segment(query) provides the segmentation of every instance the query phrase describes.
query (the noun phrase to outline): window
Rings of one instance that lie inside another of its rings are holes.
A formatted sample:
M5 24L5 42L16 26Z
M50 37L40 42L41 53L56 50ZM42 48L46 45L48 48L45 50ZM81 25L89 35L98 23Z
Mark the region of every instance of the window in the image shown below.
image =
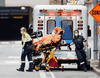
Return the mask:
M63 33L62 39L67 40L71 40L73 36L73 21L71 20L62 20L61 25L61 26L64 31L64 35Z
M47 34L53 33L52 32L56 26L56 21L54 20L48 20L47 23Z

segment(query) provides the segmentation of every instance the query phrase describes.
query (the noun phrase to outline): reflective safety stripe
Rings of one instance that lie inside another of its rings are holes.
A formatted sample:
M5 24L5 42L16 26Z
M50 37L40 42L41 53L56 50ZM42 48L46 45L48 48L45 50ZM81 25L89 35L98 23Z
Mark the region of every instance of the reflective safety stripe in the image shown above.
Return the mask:
M25 61L21 61L21 63L25 63Z
M80 65L84 64L84 62L81 62Z
M33 61L29 61L29 63L33 63Z

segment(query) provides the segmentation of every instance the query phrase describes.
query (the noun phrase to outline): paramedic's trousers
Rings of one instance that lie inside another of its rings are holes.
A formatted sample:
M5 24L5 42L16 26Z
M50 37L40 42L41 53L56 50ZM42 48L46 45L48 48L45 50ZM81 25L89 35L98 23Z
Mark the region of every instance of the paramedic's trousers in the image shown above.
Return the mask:
M76 48L75 50L79 63L80 66L82 70L85 70L86 68L86 55L82 47L81 49Z
M32 54L32 47L31 46L27 46L27 48L26 46L23 52L22 51L21 60L21 67L19 68L24 69L25 67L25 61L26 55L29 62L29 69L32 69L33 67Z

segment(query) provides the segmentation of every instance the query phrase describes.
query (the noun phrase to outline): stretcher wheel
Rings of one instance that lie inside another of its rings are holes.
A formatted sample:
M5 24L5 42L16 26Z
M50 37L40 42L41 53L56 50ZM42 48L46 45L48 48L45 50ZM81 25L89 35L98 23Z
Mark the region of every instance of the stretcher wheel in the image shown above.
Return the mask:
M49 71L50 69L50 67L48 65L46 68L46 71Z
M64 71L64 68L62 68L62 71Z
M64 71L64 66L62 66L62 71Z
M40 67L39 66L35 66L35 70L38 71L39 71Z

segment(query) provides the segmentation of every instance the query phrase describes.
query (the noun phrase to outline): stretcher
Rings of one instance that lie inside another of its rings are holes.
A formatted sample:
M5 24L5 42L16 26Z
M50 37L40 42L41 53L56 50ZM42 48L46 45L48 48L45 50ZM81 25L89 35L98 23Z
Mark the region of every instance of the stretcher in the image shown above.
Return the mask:
M64 66L59 66L58 64L56 67L54 66L55 67L47 66L49 63L51 59L54 59L57 64L58 62L55 56L54 56L54 54L59 47L59 44L57 43L56 44L50 44L49 46L46 46L45 48L40 48L40 49L44 55L44 57L41 63L39 65L35 66L35 69L36 71L40 70L41 65L45 62L45 69L46 69L46 71L49 71L50 69L54 69L54 68L61 68L62 70L64 69ZM50 56L49 56L50 55ZM49 57L48 56L49 56Z
M52 70L53 69L57 69L55 68L59 69L57 68L62 69L62 72L64 70L64 66L59 65L57 59L54 55L57 49L60 47L61 43L62 36L64 32L61 28L58 28L56 27L53 32L55 32L54 36L55 38L52 38L51 40L52 35L48 35L51 36L48 42L47 41L49 39L46 40L47 36L46 38L43 38L44 40L43 39L41 43L41 41L37 42L34 42L37 44L34 44L34 49L33 49L35 53L41 53L42 52L44 56L44 57L40 64L36 66L35 65L35 70L38 71L40 70L42 64L45 63L45 67L46 71ZM53 66L54 65L50 65L53 63L50 64L51 61L54 61L52 62L56 64ZM46 43L47 44L44 44L42 43L46 41ZM59 37L55 37L55 36L56 35ZM57 40L54 39L58 38L57 39ZM56 29L56 33L55 31Z

